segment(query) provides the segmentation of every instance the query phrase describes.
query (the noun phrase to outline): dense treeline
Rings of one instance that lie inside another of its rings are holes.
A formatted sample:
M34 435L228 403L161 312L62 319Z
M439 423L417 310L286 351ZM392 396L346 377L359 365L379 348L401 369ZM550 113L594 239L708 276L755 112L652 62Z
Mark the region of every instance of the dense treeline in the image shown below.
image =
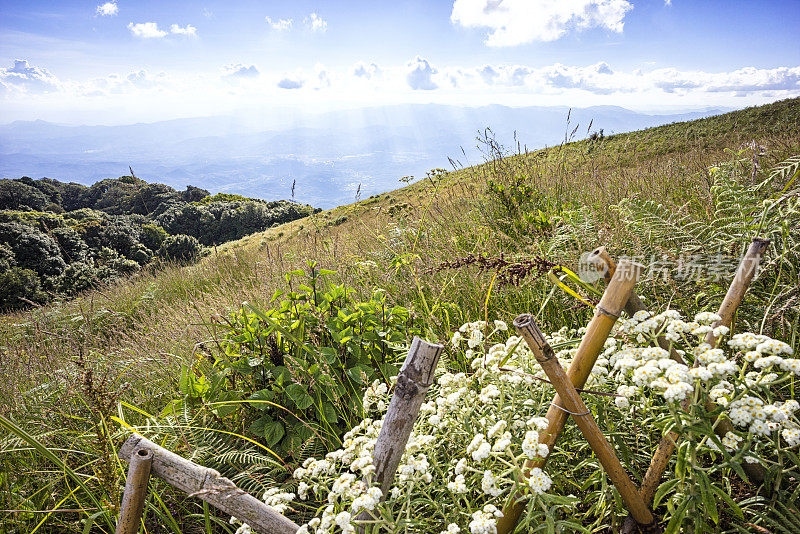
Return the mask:
M191 185L181 192L163 184L148 183L131 175L113 179L107 179L88 186L46 178L35 180L28 177L0 180L0 311L48 301L55 295L70 295L114 278L129 275L159 260L189 262L202 255L204 246L224 243L284 222L307 216L314 208L287 201L268 202L229 194L210 195L208 191Z

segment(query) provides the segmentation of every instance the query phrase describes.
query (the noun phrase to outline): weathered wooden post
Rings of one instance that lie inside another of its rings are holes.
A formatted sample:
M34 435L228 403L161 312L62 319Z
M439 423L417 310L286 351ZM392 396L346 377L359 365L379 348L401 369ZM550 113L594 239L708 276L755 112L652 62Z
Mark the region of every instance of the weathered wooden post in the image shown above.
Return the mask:
M153 457L152 451L144 448L139 448L130 457L128 473L116 529L116 534L136 534L139 530L146 496Z
M566 374L575 388L583 388L611 330L617 319L621 314L638 279L642 265L622 259L617 267L597 307L591 321ZM568 415L565 411L560 396L556 395L546 414L548 425L547 429L540 433L539 442L546 444L551 451L566 422ZM525 507L525 502L514 499L503 512L503 517L499 518L497 525L497 534L507 534L513 531ZM547 459L541 460L530 460L525 463L526 475L533 467L543 467Z
M393 395L391 400L374 448L373 461L375 468L374 480L376 485L380 487L384 500L391 487L398 467L400 463L419 411L428 390L434 381L434 374L444 345L432 344L414 336L407 356L398 375ZM374 518L366 509L355 520L366 522ZM364 531L363 525L359 530Z
M138 451L145 450L152 454L150 473L192 496L196 496L229 515L234 516L249 524L255 531L264 534L295 534L299 526L258 499L238 488L233 482L222 476L215 470L198 465L176 454L137 434L132 434L123 445L118 453L119 458L129 463L139 455Z
M563 402L565 411L569 412L597 457L612 482L619 492L624 503L638 524L644 526L652 525L654 521L653 516L610 445L563 369L540 329L531 315L525 314L517 317L513 324L519 334L523 337Z

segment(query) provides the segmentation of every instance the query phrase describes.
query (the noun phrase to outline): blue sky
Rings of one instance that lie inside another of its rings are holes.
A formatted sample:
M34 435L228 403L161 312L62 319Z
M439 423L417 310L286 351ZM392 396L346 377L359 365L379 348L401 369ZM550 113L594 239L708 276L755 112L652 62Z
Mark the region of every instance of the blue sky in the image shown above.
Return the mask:
M68 122L109 123L283 108L322 111L336 108L411 102L436 102L463 105L619 105L644 110L714 106L742 107L800 94L800 1L752 2L665 0L448 0L239 2L97 1L0 1L0 110L3 121L40 118Z

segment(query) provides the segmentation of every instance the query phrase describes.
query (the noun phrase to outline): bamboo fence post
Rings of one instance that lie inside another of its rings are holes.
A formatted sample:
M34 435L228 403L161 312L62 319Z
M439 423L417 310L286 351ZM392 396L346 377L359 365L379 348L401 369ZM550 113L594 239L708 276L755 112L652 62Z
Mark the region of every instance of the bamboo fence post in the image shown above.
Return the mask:
M635 285L641 270L641 265L625 260L621 260L607 286L583 337L571 364L566 374L575 388L583 388L611 330L617 319L623 310ZM562 409L561 399L557 393L546 414L548 428L540 434L539 442L547 445L551 451L567 420L567 415ZM525 507L525 502L514 499L503 511L503 517L498 519L497 528L498 534L507 534L513 531ZM543 467L547 459L541 460L528 460L525 464L525 476L534 467Z
M229 515L235 516L248 524L257 532L264 534L295 534L299 526L258 499L238 488L235 484L212 469L203 467L159 446L155 443L137 434L132 434L118 451L119 458L130 463L138 450L145 449L152 453L151 473L173 486L192 496L196 496Z
M769 245L770 240L756 237L752 241L738 267L733 280L719 308L718 315L722 318L713 324L714 327L721 326L730 327L736 310L741 302L757 270L762 256ZM654 497L662 476L668 466L670 458L676 447L679 436L676 432L668 432L660 441L643 480L640 492L646 503L650 504ZM765 477L765 469L759 464L745 463L741 465L752 482L762 482ZM718 423L714 432L722 436L733 429L732 425L729 420L725 419ZM715 347L718 340L710 331L704 341ZM633 526L629 518L623 526L621 532L626 533L633 532ZM710 411L716 407L712 401L706 400L706 409ZM689 400L682 402L682 408L687 409Z
M610 256L605 246L601 246L594 250L587 256L587 260L595 265L603 274L606 283L609 283L615 273L617 265L616 261ZM624 310L628 316L632 316L639 311L646 310L646 308L636 292L632 290L628 299L625 305Z
M147 490L153 455L151 450L144 448L139 448L131 455L130 459L125 488L115 532L117 534L135 534L139 531Z
M440 355L444 349L443 345L429 343L415 336L412 342L407 356L398 375L393 395L374 447L373 462L375 467L374 482L381 488L383 501L389 491L400 463L419 411L428 390L434 380L434 375ZM368 521L374 517L365 509L355 521Z
M607 251L606 247L601 246L590 253L586 260L593 263L603 273L607 283L613 275L616 269L616 262ZM625 306L625 311L627 315L632 317L637 311L645 311L647 309L636 292L632 291L628 301ZM658 346L669 352L670 358L682 364L685 363L681 356L671 346L670 342L660 335L657 339Z
M612 482L619 492L624 503L638 524L645 526L650 525L654 522L653 516L610 445L562 367L538 326L529 313L516 317L513 324L519 334L523 337L547 376L563 401L565 412L569 412L597 457Z

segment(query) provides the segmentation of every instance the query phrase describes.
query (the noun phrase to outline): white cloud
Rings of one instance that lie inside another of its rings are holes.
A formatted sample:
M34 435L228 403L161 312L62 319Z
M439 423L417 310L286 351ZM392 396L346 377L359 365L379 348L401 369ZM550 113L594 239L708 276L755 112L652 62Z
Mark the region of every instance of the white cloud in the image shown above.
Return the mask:
M0 83L2 83L4 93L10 93L14 90L18 90L29 93L37 94L54 92L60 90L61 84L57 78L44 68L29 65L28 60L18 59L14 61L12 68L0 68Z
M125 78L125 81L135 88L144 89L150 89L164 83L167 74L163 72L158 73L155 77L151 76L146 70L142 69L138 71L129 73Z
M725 73L719 76L710 84L707 90L713 92L725 92L734 91L740 93L745 93L776 90L800 90L800 66L791 68L783 67L771 69L758 69L751 67L746 67L729 73Z
M145 39L154 38L164 38L168 33L158 28L157 23L153 22L147 22L145 23L129 23L127 27L134 36Z
M325 68L322 64L319 63L315 65L315 71L317 78L317 85L314 89L319 89L326 88L331 86L331 75L330 71Z
M634 6L626 0L578 0L564 1L542 0L454 0L451 16L451 22L467 27L484 27L490 30L485 42L490 47L514 46L537 41L552 41L558 39L570 30L582 30L594 27L604 28L616 32L622 32L625 14Z
M272 29L279 31L286 31L292 28L293 22L292 18L284 19L272 20L268 15L265 19Z
M260 75L260 71L254 65L246 66L240 63L226 65L223 69L224 73L222 76L232 78L255 78Z
M282 78L278 81L277 86L282 89L299 89L303 87L305 81L296 75L287 75Z
M304 19L304 23L306 24L308 28L315 32L322 32L324 33L327 29L328 23L317 15L317 14L312 12L311 14Z
M188 23L185 27L182 27L177 24L172 24L170 27L170 31L172 34L183 35L190 37L197 37L197 28Z
M379 76L381 72L380 67L376 63L372 62L368 64L364 62L360 61L354 65L353 70L353 75L357 77L363 78L370 79L375 76Z
M118 6L115 2L108 2L97 6L96 10L96 14L100 16L112 16L117 15L119 11Z
M417 56L407 64L406 80L408 85L414 90L433 90L438 88L438 86L431 77L439 71L432 67L428 60Z
M617 90L626 90L612 77L613 72L606 62L599 63L585 67L566 66L558 63L549 67L544 68L542 73L545 83L554 88L573 89L582 89L597 94L610 94Z

